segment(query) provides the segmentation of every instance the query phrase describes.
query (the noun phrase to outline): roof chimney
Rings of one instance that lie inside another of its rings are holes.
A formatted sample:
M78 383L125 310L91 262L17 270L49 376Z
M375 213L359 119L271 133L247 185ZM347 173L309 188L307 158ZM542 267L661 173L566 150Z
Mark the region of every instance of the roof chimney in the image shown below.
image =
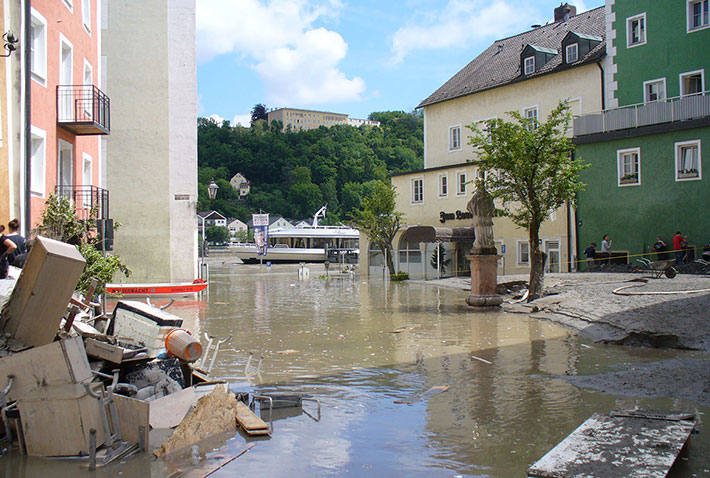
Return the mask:
M560 6L554 9L554 21L557 22L564 21L562 22L568 21L572 17L576 15L576 7L572 6L567 3L562 4L561 2Z

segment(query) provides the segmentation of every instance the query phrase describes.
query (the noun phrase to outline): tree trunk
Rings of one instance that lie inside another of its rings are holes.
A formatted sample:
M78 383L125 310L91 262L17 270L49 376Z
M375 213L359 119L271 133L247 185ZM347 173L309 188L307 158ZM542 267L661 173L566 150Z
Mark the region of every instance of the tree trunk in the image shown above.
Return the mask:
M394 262L392 256L392 250L390 246L387 246L385 250L386 252L386 263L390 276L395 274L396 272L394 266Z
M540 250L539 243L539 224L531 224L529 235L530 255L530 272L527 303L542 297L544 286L544 269L546 257L546 253Z

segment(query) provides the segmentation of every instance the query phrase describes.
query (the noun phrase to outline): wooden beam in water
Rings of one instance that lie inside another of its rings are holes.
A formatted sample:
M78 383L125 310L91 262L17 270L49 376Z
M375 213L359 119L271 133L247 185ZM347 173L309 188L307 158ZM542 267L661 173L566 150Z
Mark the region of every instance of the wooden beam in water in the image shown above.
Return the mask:
M608 414L594 414L565 439L528 469L528 476L538 478L552 478L580 476L605 478L638 477L650 478L666 476L696 425L695 414L689 413L674 413L643 411L634 410L612 412Z

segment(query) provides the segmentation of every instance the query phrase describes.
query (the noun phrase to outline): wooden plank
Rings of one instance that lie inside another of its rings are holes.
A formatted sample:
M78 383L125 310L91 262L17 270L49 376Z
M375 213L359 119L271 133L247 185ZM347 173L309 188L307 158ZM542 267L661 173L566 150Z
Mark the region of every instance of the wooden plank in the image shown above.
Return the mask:
M152 428L172 428L178 426L196 402L197 398L193 386L149 402L150 408L149 423Z
M119 346L114 345L91 338L87 338L84 343L87 355L99 358L119 365L122 361L124 353L124 348Z
M254 442L246 446L238 452L227 456L220 456L212 458L207 462L194 469L179 475L180 478L206 478L213 474L244 454L256 445Z
M149 437L150 428L149 423L149 413L150 409L149 402L146 402L117 394L114 394L114 400L116 407L122 439L137 444L139 443L139 426L144 427L144 441L146 450L150 450Z
M627 477L650 478L666 476L689 437L696 424L693 414L630 411L605 414L594 414L530 468L528 472L528 477L545 478L568 476L578 476L606 478Z
M238 401L237 404L237 421L248 434L264 434L265 429L268 435L268 425L253 413L251 409L242 402Z

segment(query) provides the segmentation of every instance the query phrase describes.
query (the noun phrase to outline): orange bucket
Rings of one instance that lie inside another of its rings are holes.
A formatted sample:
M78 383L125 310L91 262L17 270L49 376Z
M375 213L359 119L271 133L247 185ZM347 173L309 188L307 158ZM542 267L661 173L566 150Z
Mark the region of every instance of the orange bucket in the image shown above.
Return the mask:
M192 337L188 331L184 329L174 329L166 335L165 344L166 348L169 353L187 362L194 362L200 358L202 354L202 345L196 338Z

